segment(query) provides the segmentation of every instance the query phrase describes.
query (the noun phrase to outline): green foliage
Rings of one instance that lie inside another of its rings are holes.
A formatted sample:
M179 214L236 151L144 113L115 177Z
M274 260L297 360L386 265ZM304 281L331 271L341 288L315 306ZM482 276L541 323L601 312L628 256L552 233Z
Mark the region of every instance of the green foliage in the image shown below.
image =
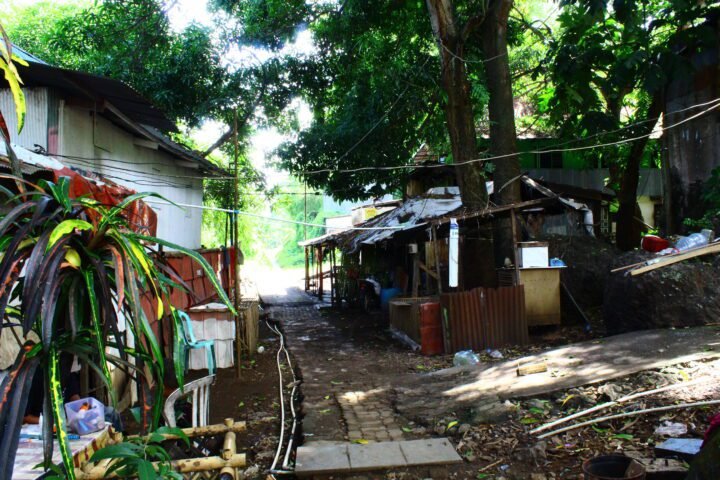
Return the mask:
M557 33L552 36L548 54L549 76L552 81L540 95L539 102L542 111L548 114L558 136L562 138L579 138L621 129L614 134L602 136L602 143L632 137L643 131L643 126L624 128L630 124L645 120L652 95L664 88L671 76L680 77L693 71L690 62L680 53L689 42L703 49L707 42L704 28L687 29L687 26L703 20L711 9L696 2L670 2L663 0L648 0L641 2L614 2L587 0L565 2L558 20L559 26ZM627 145L588 152L588 166L623 164L629 149Z
M304 195L281 195L277 197L272 210L273 214L281 218L298 222L318 224L324 224L326 218L337 212L327 212L323 210L323 196L309 189L307 197L307 203ZM286 224L280 227L281 234L279 235L277 259L278 265L284 268L296 267L304 264L304 251L298 244L298 242L325 234L325 229L320 227L305 226L297 224ZM292 190L301 191L297 187Z
M68 443L60 379L59 354L74 355L96 372L114 398L108 364L112 364L138 383L146 429L157 429L161 413L164 370L164 354L149 322L164 317L165 305L169 305L170 290L183 282L153 251L149 245L158 244L181 251L191 256L204 270L223 300L232 311L232 307L208 263L196 253L162 240L133 233L122 213L130 203L155 194L133 194L115 207L108 207L87 198L70 199L68 180L63 177L58 184L45 182L22 195L8 198L6 213L0 217L0 318L3 323L0 334L8 335L4 327L13 326L21 327L25 339L32 330L40 339L40 343L23 345L14 366L0 384L0 390L6 393L0 399L0 477L10 479L29 387L35 370L43 365L47 395L45 399L45 464L49 466L52 450L52 428L54 423L67 477L74 478L74 469ZM129 332L135 337L134 348L128 348L118 326L118 317L122 314ZM142 299L148 300L158 315L152 319L147 318ZM183 384L184 365L175 368L179 383ZM109 346L118 350L119 356L107 353Z
M93 4L80 10L76 7L58 7L39 5L16 11L12 29L13 37L18 44L52 64L122 80L152 100L172 118L195 126L203 116L217 113L217 103L224 93L223 89L228 81L227 73L221 66L220 53L214 46L208 29L193 24L180 34L173 33L161 3L153 0L109 0Z
M25 98L21 88L22 82L15 63L26 67L27 63L12 53L12 45L2 25L0 25L0 55L0 68L13 96L17 118L18 133L23 129L26 110ZM5 121L0 111L0 124L4 130L1 133L5 142L9 142L9 138L6 138L9 132L5 132Z
M436 82L439 66L424 2L394 2L386 0L350 0L342 3L262 0L254 2L220 1L215 3L237 16L245 27L241 37L274 50L293 39L298 31L308 28L319 51L310 57L283 57L285 74L280 80L311 105L313 124L305 130L297 128L294 139L281 147L279 165L299 177L312 188L326 191L338 199L364 199L395 190L403 183L406 171L365 171L348 174L333 173L301 176L306 170L405 165L424 141L447 145L440 90ZM287 109L285 119L276 119L288 126L296 122L286 120L296 113Z
M112 459L113 461L107 471L107 475L114 473L121 478L137 478L141 480L171 479L180 480L185 477L174 471L170 463L171 458L166 450L162 445L166 435L176 436L189 446L189 440L182 430L177 428L161 427L150 435L143 437L131 437L122 442L107 446L94 453L90 461L95 463L101 460Z

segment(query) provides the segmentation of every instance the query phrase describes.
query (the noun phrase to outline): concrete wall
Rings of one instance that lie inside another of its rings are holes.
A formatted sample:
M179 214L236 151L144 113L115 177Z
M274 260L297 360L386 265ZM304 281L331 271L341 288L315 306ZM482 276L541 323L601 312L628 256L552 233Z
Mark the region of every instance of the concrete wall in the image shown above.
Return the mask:
M610 176L609 169L602 168L594 169L544 169L537 168L528 170L530 177L545 180L549 182L574 186L589 189L602 190ZM663 185L662 170L654 168L641 168L637 196L663 197Z

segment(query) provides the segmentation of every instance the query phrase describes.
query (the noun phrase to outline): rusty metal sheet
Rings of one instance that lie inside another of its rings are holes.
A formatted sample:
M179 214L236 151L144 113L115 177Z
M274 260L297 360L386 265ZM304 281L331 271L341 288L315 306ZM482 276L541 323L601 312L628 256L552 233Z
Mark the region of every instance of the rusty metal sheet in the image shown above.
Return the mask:
M528 343L528 330L524 299L524 289L522 285L495 289L477 288L466 292L448 293L441 296L441 306L448 311L448 321L445 330L450 339L450 347L453 352L470 349L477 351L509 345L520 345Z

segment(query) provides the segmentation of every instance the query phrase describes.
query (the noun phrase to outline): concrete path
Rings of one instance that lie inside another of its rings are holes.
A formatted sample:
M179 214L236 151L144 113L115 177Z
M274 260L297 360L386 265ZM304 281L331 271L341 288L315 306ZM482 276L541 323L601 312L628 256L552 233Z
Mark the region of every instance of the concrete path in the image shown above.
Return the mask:
M423 379L408 378L403 387L399 387L398 410L412 416L433 411L436 415L463 405L480 405L487 399L525 398L588 384L610 380L646 370L692 361L720 357L720 327L699 327L682 329L665 329L633 332L597 340L573 344L519 359L475 367L454 368L423 375ZM519 377L516 372L518 365L546 362L548 371Z
M302 373L303 415L303 431L306 443L329 441L362 440L376 441L403 440L405 436L401 426L407 422L397 417L392 406L394 394L391 380L400 373L393 370L387 358L375 355L377 351L371 345L357 344L346 338L339 326L313 306L303 305L272 306L268 308L270 318L281 323L288 347Z

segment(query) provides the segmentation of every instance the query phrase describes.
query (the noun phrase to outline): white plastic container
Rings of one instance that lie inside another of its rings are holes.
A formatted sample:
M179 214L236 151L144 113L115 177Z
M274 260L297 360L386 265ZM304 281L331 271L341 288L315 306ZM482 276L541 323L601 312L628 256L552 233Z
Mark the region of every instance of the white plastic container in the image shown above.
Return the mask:
M98 431L105 428L105 406L95 398L88 397L65 404L65 410L69 429L81 435Z
M548 244L545 242L520 242L518 245L520 256L520 268L547 268L549 264Z

